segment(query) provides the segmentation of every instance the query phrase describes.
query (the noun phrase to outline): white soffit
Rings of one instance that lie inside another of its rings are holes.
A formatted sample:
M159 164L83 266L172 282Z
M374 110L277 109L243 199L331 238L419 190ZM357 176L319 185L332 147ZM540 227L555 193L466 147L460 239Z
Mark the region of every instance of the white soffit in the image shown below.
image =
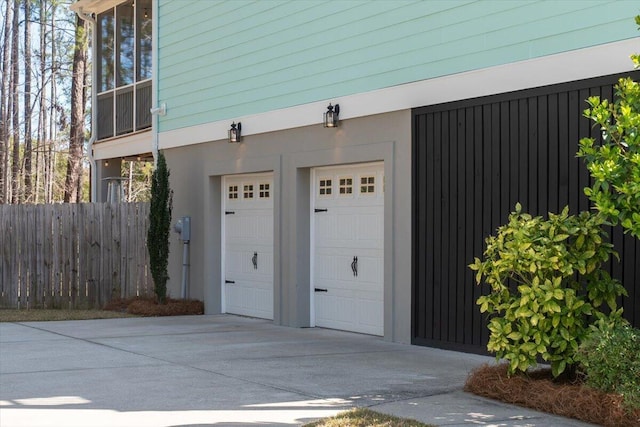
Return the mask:
M329 102L340 104L340 120L355 118L507 92L631 71L634 67L628 56L637 50L640 37L626 40L493 67L424 80L357 94L241 117L162 132L158 136L160 149L177 147L225 139L232 120L236 122L242 122L242 134L245 136L311 125L319 124Z
M100 13L107 9L115 6L120 3L125 2L122 0L78 0L70 6L71 10L77 13Z
M96 160L125 157L136 156L143 153L147 153L152 151L152 135L151 131L146 131L123 137L95 143L93 145L93 155Z

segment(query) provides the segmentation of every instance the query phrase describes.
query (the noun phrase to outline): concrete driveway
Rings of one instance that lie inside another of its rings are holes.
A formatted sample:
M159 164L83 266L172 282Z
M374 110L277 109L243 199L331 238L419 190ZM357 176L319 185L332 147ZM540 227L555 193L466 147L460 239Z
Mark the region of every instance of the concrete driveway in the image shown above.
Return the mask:
M268 321L225 315L155 318L136 318L58 322L0 323L0 426L124 426L297 425L357 406L372 406L375 410L409 417L440 425L561 426L581 426L585 424L494 402L464 393L461 389L469 371L482 363L493 362L492 358L387 342L377 337L322 329L299 329L275 326Z

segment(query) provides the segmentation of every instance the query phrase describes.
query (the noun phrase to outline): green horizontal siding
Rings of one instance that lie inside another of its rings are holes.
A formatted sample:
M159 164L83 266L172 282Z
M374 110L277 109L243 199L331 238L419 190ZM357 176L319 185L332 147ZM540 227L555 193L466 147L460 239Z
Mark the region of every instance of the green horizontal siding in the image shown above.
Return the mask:
M332 98L455 73L523 60L629 38L638 35L633 20L639 9L637 1L513 1L355 0L349 1L293 0L177 1L159 0L159 31L159 99L168 104L171 113L160 119L160 130L164 131Z

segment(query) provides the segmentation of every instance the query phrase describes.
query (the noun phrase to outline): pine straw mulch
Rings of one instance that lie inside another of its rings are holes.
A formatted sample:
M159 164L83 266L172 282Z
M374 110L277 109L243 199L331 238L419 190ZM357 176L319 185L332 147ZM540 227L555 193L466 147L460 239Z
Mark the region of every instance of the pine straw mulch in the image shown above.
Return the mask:
M550 369L539 369L523 374L515 374L508 377L506 363L495 366L484 365L472 371L463 390L488 398L537 410L608 427L624 427L640 426L640 409L632 410L626 410L622 405L622 397L617 394L608 394L584 385L579 378L562 377L553 380Z
M134 297L123 299L118 298L111 301L105 305L104 310L120 312L147 317L189 315L200 315L204 314L204 304L202 301L185 299L177 299L167 298L166 304L159 304L156 298L152 297Z

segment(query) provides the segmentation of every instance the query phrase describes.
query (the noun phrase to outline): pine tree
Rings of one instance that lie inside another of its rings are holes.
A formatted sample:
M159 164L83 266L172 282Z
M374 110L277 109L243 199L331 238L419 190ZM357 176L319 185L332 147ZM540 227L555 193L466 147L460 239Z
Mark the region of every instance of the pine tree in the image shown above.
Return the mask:
M166 301L166 284L169 279L168 272L169 240L172 206L172 197L173 193L169 185L169 180L170 172L166 164L164 155L161 151L158 155L156 170L153 172L152 179L150 209L149 220L149 228L147 236L147 243L150 259L150 267L155 286L155 293L160 303L164 304Z

